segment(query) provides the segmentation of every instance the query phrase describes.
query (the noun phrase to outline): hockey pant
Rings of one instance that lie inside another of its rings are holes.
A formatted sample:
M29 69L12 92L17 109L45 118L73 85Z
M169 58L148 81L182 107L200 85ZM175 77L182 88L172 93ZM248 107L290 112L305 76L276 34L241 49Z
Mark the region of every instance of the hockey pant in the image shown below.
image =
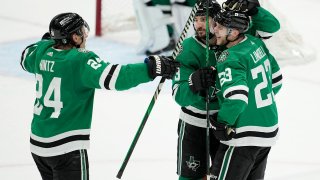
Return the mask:
M179 120L178 130L179 138L178 136L177 165L177 174L185 178L196 179L200 179L206 176L207 163L206 148L206 128L194 126L183 121ZM219 141L214 137L212 133L210 133L210 156L211 160L213 159L217 150L219 145Z
M221 143L215 157L213 161L213 165L212 169L211 180L263 180L267 162L268 155L271 147L246 146L241 147L229 146Z
M41 175L43 180L89 180L89 168L87 152L86 150L77 150L65 154L56 156L48 157L43 157L36 155L32 153L33 158Z

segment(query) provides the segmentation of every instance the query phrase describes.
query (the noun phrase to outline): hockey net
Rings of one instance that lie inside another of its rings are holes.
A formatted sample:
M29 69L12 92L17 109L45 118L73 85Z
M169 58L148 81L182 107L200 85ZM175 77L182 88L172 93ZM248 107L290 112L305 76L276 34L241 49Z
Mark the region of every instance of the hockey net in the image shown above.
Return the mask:
M109 32L115 32L133 30L131 29L137 30L136 20L133 5L133 1L131 0L97 0L97 5L96 31L96 35L98 36L107 34ZM97 16L100 16L97 14L100 14L101 18Z
M273 37L265 41L269 49L276 58L282 65L293 64L299 64L308 62L316 59L316 51L311 47L305 43L301 35L295 31L287 17L285 16L278 10L275 7L269 0L259 0L261 6L270 11L273 15L277 17L281 24L281 28L278 32L273 35ZM97 18L97 24L100 23L101 27L97 27L96 33L100 31L100 34L95 35L104 35L109 34L120 33L124 31L138 31L138 27L137 24L132 0L101 0L97 0L97 5L99 1L103 4L101 6L101 10L97 10L97 15L100 11L101 15L101 19ZM225 1L218 0L219 4L220 3Z

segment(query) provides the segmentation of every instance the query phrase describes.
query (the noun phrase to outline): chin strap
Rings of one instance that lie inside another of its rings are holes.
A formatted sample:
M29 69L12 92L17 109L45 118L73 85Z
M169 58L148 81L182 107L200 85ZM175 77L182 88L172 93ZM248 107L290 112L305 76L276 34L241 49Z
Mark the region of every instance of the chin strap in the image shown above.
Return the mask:
M226 46L231 42L233 42L244 36L244 35L245 34L241 33L237 36L238 37L233 40L229 40L228 38L232 31L232 29L231 28L227 28L227 29L226 43L223 45Z

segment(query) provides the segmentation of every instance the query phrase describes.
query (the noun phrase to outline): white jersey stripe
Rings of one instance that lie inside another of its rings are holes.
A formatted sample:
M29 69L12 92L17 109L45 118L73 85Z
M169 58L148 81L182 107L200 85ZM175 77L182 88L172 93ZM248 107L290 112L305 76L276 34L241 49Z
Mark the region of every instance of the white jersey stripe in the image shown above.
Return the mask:
M272 74L272 79L274 79L283 74L281 72L280 70Z
M249 88L247 86L243 85L239 85L237 86L233 86L229 88L224 91L223 96L226 97L226 95L230 92L237 90L243 90L247 92L249 91Z
M90 145L90 142L87 140L77 140L79 141L74 141L50 148L44 148L36 146L32 144L30 144L30 148L31 152L39 156L47 157L60 155L63 154L73 151L81 149L89 149Z
M237 100L241 100L245 102L247 105L248 103L248 97L246 95L240 94L235 94L229 97L228 98L228 99Z
M115 87L116 81L118 77L121 67L122 66L118 65L117 66L114 72L110 81L109 86L110 90L115 90L116 88Z
M113 64L108 64L106 68L104 70L100 77L99 82L101 90L102 89L106 89L104 85L105 80L109 73L111 69L112 65Z
M76 135L90 135L90 129L81 129L83 130L78 130L70 131L54 136L47 138L40 137L35 135L32 133L30 134L31 138L35 140L40 142L47 143L53 142L64 138Z
M282 85L282 80L281 80L276 83L272 84L272 88L274 88L278 86Z

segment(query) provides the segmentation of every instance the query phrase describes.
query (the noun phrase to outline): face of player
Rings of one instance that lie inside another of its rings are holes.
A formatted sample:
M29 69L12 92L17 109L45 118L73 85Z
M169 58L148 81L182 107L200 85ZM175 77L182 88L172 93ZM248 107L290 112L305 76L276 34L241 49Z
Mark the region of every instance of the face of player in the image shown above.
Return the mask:
M206 16L196 16L194 20L194 26L196 33L196 34L199 38L204 39L206 38ZM214 23L212 18L210 16L209 18L209 22L210 32L213 33L212 28Z
M81 29L82 33L82 35L78 36L80 35L76 35L75 41L76 45L79 45L81 49L82 48L85 48L86 44L86 41L89 33L89 29L85 26L84 25Z
M227 42L228 28L227 28L224 26L218 23L217 22L215 28L214 26L214 31L217 41L217 45L225 45Z

